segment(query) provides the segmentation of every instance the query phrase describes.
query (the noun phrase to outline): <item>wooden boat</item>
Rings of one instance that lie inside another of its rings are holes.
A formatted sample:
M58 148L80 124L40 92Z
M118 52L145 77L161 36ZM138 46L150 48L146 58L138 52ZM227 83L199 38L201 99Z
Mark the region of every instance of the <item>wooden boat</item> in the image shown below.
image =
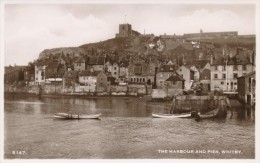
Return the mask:
M208 119L215 118L218 116L219 109L215 109L211 111L204 114L198 114L195 116L194 116L196 120L204 119Z
M152 117L155 118L191 118L192 116L192 112L188 113L178 114L162 114L158 113L156 114L152 114Z
M101 114L87 115L79 115L75 114L63 113L58 113L54 115L54 118L61 119L100 119L98 118L102 115Z

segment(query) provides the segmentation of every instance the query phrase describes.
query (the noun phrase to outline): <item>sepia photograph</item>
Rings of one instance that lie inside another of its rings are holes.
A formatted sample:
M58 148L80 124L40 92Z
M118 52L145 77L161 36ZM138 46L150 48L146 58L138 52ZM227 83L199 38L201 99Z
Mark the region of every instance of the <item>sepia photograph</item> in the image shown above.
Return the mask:
M258 0L244 1L168 1L121 1L77 1L73 2L63 1L27 1L1 0L1 94L1 160L5 162L12 161L23 162L35 160L50 162L61 160L67 161L114 160L151 159L159 161L162 159L195 161L201 159L208 161L242 161L256 163L259 159L256 141L258 129L256 105L257 69L258 36L259 4Z

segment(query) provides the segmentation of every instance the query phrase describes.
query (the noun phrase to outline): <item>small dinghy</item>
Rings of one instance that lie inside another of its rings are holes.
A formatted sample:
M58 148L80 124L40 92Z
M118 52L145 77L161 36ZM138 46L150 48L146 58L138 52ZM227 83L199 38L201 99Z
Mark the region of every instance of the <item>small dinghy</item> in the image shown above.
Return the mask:
M204 114L200 114L194 115L196 121L198 121L202 119L212 119L217 117L218 115L219 109L215 109L211 111Z
M54 115L54 118L59 119L99 119L100 115L101 117L101 112L100 114L86 115L68 114L70 113L58 113Z
M162 114L158 113L156 114L152 114L152 117L155 118L191 118L192 116L192 112L188 113L180 114Z

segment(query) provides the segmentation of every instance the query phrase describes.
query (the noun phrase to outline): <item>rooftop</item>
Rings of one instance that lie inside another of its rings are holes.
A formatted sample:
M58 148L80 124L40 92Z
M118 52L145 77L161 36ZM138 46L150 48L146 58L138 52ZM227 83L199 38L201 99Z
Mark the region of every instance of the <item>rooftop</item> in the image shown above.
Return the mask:
M173 72L175 73L172 75L167 79L165 80L168 81L185 81L177 72Z

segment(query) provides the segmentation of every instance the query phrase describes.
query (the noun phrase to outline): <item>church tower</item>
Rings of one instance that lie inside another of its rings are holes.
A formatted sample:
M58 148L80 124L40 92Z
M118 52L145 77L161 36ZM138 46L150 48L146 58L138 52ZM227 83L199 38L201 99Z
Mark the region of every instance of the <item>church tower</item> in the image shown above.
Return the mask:
M128 23L124 24L119 24L119 33L116 34L116 37L125 37L133 35L132 34L132 28L131 24L126 24Z

